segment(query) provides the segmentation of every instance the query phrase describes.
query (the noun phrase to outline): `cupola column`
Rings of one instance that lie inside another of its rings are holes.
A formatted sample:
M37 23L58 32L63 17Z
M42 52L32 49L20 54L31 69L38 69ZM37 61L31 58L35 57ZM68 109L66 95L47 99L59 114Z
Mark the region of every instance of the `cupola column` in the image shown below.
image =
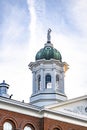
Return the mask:
M60 82L60 91L61 89L63 94L64 92L64 72L61 73Z
M45 89L44 88L44 71L42 67L41 69L41 90Z
M52 87L55 91L55 89L56 77L55 78L56 72L54 68L53 67L52 74Z
M31 72L33 73L33 77L32 80L33 78L32 82L33 86L32 93L34 94L36 91L36 80L35 71Z

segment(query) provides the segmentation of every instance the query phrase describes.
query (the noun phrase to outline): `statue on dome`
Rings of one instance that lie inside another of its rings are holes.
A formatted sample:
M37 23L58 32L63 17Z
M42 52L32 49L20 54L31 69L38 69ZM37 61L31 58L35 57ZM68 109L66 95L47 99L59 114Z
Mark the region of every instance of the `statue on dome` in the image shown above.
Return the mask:
M50 34L52 30L49 28L47 34L47 42L50 42L51 41L51 37Z

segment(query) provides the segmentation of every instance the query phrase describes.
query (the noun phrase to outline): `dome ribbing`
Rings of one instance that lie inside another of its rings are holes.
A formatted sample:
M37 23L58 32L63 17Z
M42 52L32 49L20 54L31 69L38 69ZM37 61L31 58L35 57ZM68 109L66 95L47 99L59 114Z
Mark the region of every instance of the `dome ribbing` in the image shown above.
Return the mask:
M35 60L36 60L47 59L45 60L55 59L61 61L62 61L62 57L59 51L56 49L50 46L45 46L45 47L39 50L36 55Z

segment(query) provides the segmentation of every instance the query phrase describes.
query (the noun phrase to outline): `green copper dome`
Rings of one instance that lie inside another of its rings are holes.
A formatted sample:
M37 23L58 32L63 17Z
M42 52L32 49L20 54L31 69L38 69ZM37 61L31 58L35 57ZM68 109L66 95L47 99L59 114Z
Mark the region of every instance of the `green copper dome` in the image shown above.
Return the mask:
M61 61L62 61L62 57L59 51L53 47L53 44L51 44L51 39L50 32L51 34L51 30L49 27L47 34L47 42L44 47L45 48L40 49L37 53L35 59L36 60L47 59L45 60L55 59Z
M47 59L45 60L55 59L61 61L62 61L62 57L59 51L51 46L50 47L50 43L48 43L47 46L46 46L38 51L35 58L36 60Z

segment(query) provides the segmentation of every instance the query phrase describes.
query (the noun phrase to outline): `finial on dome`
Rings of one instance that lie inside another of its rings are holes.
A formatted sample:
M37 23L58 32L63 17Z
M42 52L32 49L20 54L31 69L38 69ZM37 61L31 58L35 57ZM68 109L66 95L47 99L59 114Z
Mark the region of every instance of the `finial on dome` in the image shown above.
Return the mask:
M52 30L49 28L47 34L47 43L51 43L51 35L50 34Z

